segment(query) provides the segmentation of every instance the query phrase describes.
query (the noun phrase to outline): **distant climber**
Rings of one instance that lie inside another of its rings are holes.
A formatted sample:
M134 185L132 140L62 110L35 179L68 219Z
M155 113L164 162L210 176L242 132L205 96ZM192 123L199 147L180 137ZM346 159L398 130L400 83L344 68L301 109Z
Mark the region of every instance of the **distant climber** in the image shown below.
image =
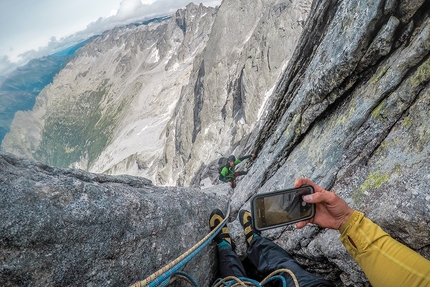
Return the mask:
M235 166L244 160L250 158L254 158L257 156L254 154L250 154L252 155L248 155L241 157L238 159L233 155L231 155L227 158L224 157L220 158L218 162L219 166L219 172L220 174L219 179L224 182L228 182L232 188L236 188L236 183L235 181L236 177L244 175L248 174L247 173L246 171L240 171L236 172L235 170Z

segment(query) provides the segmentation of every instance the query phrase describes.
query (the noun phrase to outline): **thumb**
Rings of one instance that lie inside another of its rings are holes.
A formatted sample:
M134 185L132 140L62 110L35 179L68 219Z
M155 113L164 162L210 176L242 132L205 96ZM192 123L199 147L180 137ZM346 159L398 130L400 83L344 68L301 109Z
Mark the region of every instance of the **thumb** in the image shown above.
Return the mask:
M312 222L310 218L309 220L297 222L296 224L296 228L300 229L304 227L309 223L313 223Z
M303 198L304 201L308 203L314 203L314 199L313 194L307 194L309 195L304 195Z
M330 195L326 192L322 191L324 192L319 192L311 194L310 194L303 196L303 200L308 203L317 203L321 202L326 201L329 199Z

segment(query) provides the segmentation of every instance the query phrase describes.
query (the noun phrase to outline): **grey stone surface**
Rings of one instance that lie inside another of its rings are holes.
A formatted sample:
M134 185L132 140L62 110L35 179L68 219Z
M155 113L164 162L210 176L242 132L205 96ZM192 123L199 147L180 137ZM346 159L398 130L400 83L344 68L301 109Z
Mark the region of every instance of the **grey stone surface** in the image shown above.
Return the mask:
M259 155L247 176L242 179L232 198L234 213L241 208L249 208L248 200L253 194L291 187L297 177L307 177L342 196L351 206L363 212L396 239L414 249L425 257L430 258L428 234L430 230L430 198L428 194L430 187L430 145L428 113L430 109L429 68L430 34L429 26L428 3L393 4L395 8L383 11L384 0L365 3L361 1L335 2L315 2L308 24L286 71L271 100L272 108L256 139L254 149ZM313 268L328 278L336 273L338 286L367 286L368 282L358 266L351 259L337 239L337 232L310 228L312 233L290 227L265 233L299 258L305 257L304 265Z
M75 57L38 96L33 111L21 111L16 114L9 133L5 136L1 147L6 151L60 167L73 167L99 173L139 175L149 178L156 184L171 185L176 184L176 179L158 167L160 160L173 162L174 153L168 152L163 153L166 142L165 129L174 112L176 104L181 96L181 89L188 84L195 56L202 52L206 46L217 9L189 3L185 9L181 9L165 20L152 22L147 25L130 25L113 29L95 38L77 52Z
M172 222L192 222L194 241L207 231L207 219L210 209L231 197L232 213L229 227L241 258L245 253L244 234L235 216L240 209L249 208L249 200L254 194L292 187L295 179L304 176L337 193L353 207L362 211L396 239L430 259L430 195L430 123L428 116L430 109L430 1L314 1L311 8L304 1L248 1L224 0L217 13L205 44L194 57L171 116L164 119L162 152L153 158L137 152L116 165L117 171L125 171L127 166L155 171L155 183L202 186L202 191L186 188L156 188L146 180L130 177L110 177L64 169L61 176L53 176L59 169L13 160L3 164L2 187L7 191L2 199L5 209L1 238L3 258L14 258L3 264L11 279L34 283L32 276L49 286L71 284L83 264L95 273L84 273L88 286L104 278L111 278L110 286L125 282L125 278L140 279L188 247L189 233L180 233L181 244L174 244L175 229L166 228L164 216L173 213ZM287 250L308 270L332 280L338 286L369 286L366 277L338 240L338 232L309 226L301 230L289 226L262 233ZM220 154L257 152L259 158L245 162L242 167L250 172L239 180L233 193L226 184L218 184L216 160ZM204 287L215 275L214 249L190 265ZM113 218L118 204L133 209L137 201L148 208L135 216L132 212ZM200 206L199 213L181 213L185 206L176 204L180 198L187 198L189 193L201 195L184 205ZM143 271L137 267L128 267L127 274L117 273L112 277L108 270L133 265L134 259L153 264ZM62 258L68 244L51 244L57 238L64 240L70 237L81 248ZM116 140L127 138L131 148L137 144L131 136L143 130L144 125L124 130ZM94 235L86 221L99 225L101 236L85 241L74 229ZM27 258L43 260L50 256L59 258L55 266L43 263L42 271ZM128 149L120 144L103 152L105 161ZM177 53L165 68L173 70L188 52L184 43L183 54ZM134 60L126 56L118 67L117 75L123 75ZM41 135L35 132L40 126L33 121L29 132L36 141L25 141L23 145L35 143ZM39 230L43 227L49 229L51 224L58 227L50 238ZM107 215L88 220L85 211L93 205L95 215ZM155 250L150 258L135 253L142 245L142 250ZM147 233L152 235L141 243L128 239ZM132 96L148 82L140 82L142 86L126 86ZM89 261L83 254L87 250L103 261ZM148 216L147 229L137 223ZM172 35L183 35L175 23ZM118 255L118 249L129 254L128 260ZM33 217L26 217L24 209L34 210ZM54 205L42 196L60 200ZM130 218L135 223L130 228L125 222ZM63 218L72 219L71 230ZM156 205L160 209L157 217L152 212ZM124 43L118 36L116 49ZM113 226L106 230L104 218ZM51 102L50 97L41 97L41 101ZM124 224L129 233L119 232ZM13 221L15 211L21 219ZM68 153L73 146L63 145ZM42 175L51 177L45 180L38 180ZM210 266L208 272L198 267ZM36 244L39 238L44 244Z
M179 256L198 242L209 232L208 219L212 209L217 208L224 210L227 206L226 197L220 197L213 193L204 193L197 189L166 187L155 187L148 179L129 176L108 176L100 174L93 174L79 170L55 168L0 152L0 286L127 286L145 278ZM200 282L211 282L216 265L216 255L212 245L209 245L183 269Z

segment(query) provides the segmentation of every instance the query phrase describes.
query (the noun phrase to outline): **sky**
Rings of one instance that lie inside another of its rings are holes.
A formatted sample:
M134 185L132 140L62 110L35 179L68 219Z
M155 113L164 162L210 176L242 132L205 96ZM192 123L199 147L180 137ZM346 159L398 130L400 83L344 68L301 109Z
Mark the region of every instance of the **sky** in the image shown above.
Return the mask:
M34 58L41 57L50 54L86 38L117 26L128 24L140 20L145 20L174 13L178 8L183 8L190 2L197 4L202 3L206 6L219 6L222 0L200 0L196 1L190 0L0 0L0 75L5 74Z

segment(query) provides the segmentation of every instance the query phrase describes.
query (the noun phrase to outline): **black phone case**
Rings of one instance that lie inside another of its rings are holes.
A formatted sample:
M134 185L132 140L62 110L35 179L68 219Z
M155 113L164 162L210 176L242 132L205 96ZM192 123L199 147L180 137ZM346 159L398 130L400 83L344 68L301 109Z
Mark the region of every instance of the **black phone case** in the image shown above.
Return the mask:
M265 227L261 227L257 225L257 217L256 204L256 200L263 197L271 196L279 194L290 193L294 193L303 188L310 188L310 193L306 193L306 194L310 194L314 193L314 191L313 187L308 185L304 185L299 188L295 188L279 190L271 192L258 194L254 195L251 199L251 210L253 222L253 226L257 231L261 231L271 229L288 225L309 219L315 216L315 204L307 204L311 206L311 214L308 216L300 218L296 220L289 221Z

